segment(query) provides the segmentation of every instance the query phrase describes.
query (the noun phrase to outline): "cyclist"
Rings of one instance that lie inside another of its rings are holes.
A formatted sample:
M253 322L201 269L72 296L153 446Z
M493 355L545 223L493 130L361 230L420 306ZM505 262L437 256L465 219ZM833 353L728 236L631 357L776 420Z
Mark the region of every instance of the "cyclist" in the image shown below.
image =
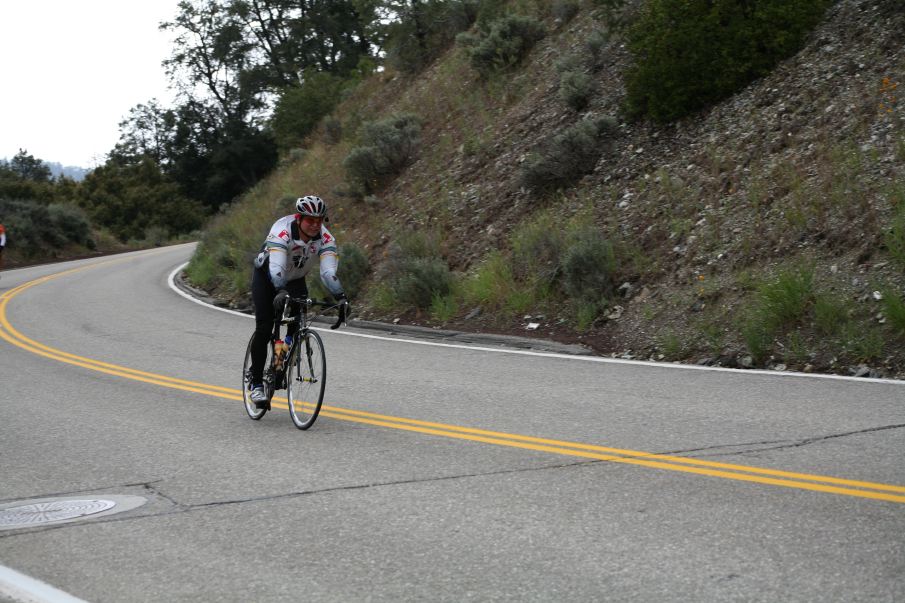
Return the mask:
M274 300L278 295L305 298L308 294L305 278L312 268L315 256L320 257L320 278L337 302L343 305L344 316L348 314L348 302L336 273L338 262L336 240L323 223L328 220L326 203L320 197L309 195L297 199L295 204L297 213L280 218L273 224L262 248L255 261L252 282L252 296L255 309L256 326L251 349L252 392L251 399L258 408L268 408L269 401L263 387L263 370L278 311L274 306ZM299 313L300 308L292 308L293 314Z

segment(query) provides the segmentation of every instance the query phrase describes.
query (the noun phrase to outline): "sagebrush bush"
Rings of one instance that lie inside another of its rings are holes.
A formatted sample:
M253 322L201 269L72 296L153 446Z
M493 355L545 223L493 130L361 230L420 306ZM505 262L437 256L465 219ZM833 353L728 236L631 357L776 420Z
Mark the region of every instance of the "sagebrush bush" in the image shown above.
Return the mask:
M560 267L564 292L571 298L579 302L599 304L613 295L613 277L616 266L616 261L612 246L598 229L588 226L574 233L571 243L561 253Z
M337 274L343 286L345 292L350 299L355 299L361 291L362 286L368 274L370 267L368 256L362 247L354 243L341 244L338 250L339 260Z
M626 108L631 115L649 117L661 122L674 120L707 106L734 93L751 81L770 72L779 61L791 55L801 47L806 36L821 19L830 0L791 2L786 0L647 0L638 18L628 30L628 47L635 61L626 75Z
M489 23L488 29L475 35L461 33L457 38L458 43L465 47L472 67L486 79L495 73L508 69L518 64L534 45L546 35L543 25L534 18L517 15L509 15Z
M608 136L615 131L616 123L612 118L584 119L557 135L538 151L531 154L522 169L522 184L536 192L542 192L570 186L582 176L593 170L599 158L609 147Z
M85 212L77 206L68 204L52 204L46 207L49 228L47 234L60 244L73 243L90 248L94 247L91 230L91 224Z
M551 8L552 16L561 24L565 24L572 20L579 12L579 4L574 0L553 0Z
M609 35L606 31L598 30L594 30L585 41L584 45L587 57L586 61L588 68L592 71L597 71L603 66L604 50L609 41Z
M587 108L594 93L594 88L593 79L586 73L579 71L565 71L560 75L559 97L566 105L576 111L582 111Z
M395 302L404 306L425 309L431 308L435 295L446 296L452 291L453 277L447 264L440 255L438 239L420 232L414 231L402 234L390 245L380 278L389 285L389 293Z
M53 258L54 248L72 244L94 249L95 243L92 234L92 226L84 210L76 206L67 204L54 204L46 205L40 201L0 199L0 215L7 232L9 250L14 249L24 257L48 256Z
M549 290L560 273L559 259L562 251L566 246L566 235L564 229L552 225L559 224L561 217L552 210L543 210L514 228L510 237L512 252L511 264L514 275L519 279L526 282L535 281L536 289Z
M398 301L405 305L421 309L427 309L431 307L435 296L447 296L452 289L453 279L448 266L445 261L440 258L412 258L401 265L402 271L395 276L394 281L395 294Z
M400 114L380 121L365 123L360 136L361 145L352 149L343 164L351 180L360 187L364 194L371 194L387 178L397 174L412 160L420 143L421 120L418 116L410 114Z

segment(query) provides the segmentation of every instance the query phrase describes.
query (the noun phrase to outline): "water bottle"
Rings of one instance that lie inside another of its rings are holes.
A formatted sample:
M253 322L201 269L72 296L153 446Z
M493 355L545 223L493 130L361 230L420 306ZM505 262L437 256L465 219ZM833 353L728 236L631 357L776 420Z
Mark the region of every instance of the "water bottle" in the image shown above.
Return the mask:
M275 365L278 370L282 368L283 360L287 347L283 340L278 339L274 343L274 357Z

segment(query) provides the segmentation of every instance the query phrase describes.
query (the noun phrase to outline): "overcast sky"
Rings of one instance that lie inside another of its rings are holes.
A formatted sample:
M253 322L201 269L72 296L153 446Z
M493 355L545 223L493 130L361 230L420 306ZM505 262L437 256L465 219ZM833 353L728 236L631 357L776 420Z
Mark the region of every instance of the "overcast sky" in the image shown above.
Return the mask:
M22 148L32 155L45 161L89 168L103 163L103 157L119 141L118 126L131 107L157 97L165 107L173 104L161 63L170 53L168 34L158 31L158 24L175 17L178 0L152 0L136 2L120 0L10 0L3 2L0 25L0 157L10 159Z

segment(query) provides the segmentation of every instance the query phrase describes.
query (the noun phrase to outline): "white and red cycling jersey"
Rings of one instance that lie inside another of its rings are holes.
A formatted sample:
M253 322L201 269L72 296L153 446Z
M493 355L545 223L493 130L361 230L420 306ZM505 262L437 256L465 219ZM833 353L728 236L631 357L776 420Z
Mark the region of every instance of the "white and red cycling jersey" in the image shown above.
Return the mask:
M281 289L287 282L304 278L312 269L315 257L320 258L320 277L327 289L334 295L342 293L342 287L336 275L338 265L336 240L323 224L319 236L306 242L302 238L298 227L299 213L279 218L273 225L265 241L264 247L256 261L256 267L262 267L265 262L269 262L269 275L274 288Z

